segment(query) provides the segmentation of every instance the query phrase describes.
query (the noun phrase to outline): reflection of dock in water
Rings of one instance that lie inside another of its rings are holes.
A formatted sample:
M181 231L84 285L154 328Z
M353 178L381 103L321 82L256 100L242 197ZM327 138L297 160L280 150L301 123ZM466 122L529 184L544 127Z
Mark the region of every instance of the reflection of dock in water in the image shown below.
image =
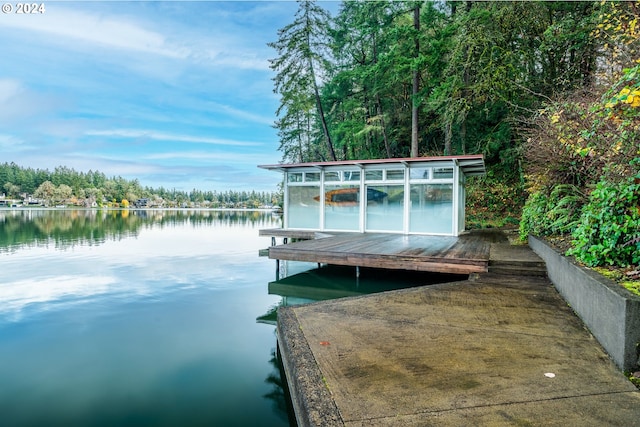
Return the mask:
M467 276L409 271L402 272L376 269L361 269L360 276L356 278L353 267L330 265L298 273L269 283L267 292L271 295L278 295L282 297L281 306L292 306L314 302L383 292L433 284L464 280ZM265 314L256 319L260 323L276 324L278 307L273 307Z

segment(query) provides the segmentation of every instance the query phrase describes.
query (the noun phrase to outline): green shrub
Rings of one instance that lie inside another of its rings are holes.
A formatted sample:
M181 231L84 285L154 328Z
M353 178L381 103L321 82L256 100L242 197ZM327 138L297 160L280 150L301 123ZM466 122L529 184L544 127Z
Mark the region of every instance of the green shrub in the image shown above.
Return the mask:
M562 184L554 187L548 196L541 191L531 194L527 200L523 209L520 225L520 238L525 241L529 234L541 236L563 234L572 232L577 226L579 222L581 209L584 203L585 197L576 186L568 184Z
M576 185L564 184L558 185L553 189L549 198L548 211L548 215L550 222L550 232L553 234L563 234L572 232L578 225L580 220L582 208L586 200L585 196Z
M550 234L549 229L549 223L547 220L547 216L548 196L547 196L541 192L537 192L530 195L525 203L522 212L519 231L520 237L522 240L526 240L529 234L541 236Z
M594 266L609 264L623 267L640 264L640 206L640 171L633 176L615 185L604 181L597 184L582 212L580 223L573 233L573 248L568 253L587 265Z
M485 177L470 177L466 184L466 228L506 227L518 224L520 215L524 201L522 184L509 179L501 172L496 173L490 169Z

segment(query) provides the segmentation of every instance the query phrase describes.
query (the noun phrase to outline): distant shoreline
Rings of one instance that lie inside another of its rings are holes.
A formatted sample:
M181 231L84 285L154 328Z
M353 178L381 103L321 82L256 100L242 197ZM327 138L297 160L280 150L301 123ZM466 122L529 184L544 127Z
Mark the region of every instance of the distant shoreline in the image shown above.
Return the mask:
M196 207L190 207L186 208L178 207L156 208L138 207L92 207L90 208L73 206L65 207L50 207L36 206L32 207L28 206L13 207L7 206L0 206L0 210L75 210L98 211L108 210L109 211L128 211L132 210L141 211L143 210L148 211L168 211L172 210L191 211L203 210L210 211L244 211L271 212L276 209L271 208L218 208Z

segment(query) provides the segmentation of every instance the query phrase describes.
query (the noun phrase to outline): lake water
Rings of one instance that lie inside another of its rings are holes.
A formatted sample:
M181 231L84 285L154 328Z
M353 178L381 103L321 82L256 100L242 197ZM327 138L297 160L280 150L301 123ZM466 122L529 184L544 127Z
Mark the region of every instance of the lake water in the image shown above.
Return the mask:
M276 356L275 317L277 306L424 284L424 276L408 276L401 281L376 273L356 279L353 269L320 268L304 263L282 263L277 282L275 261L258 256L259 250L268 247L271 239L258 236L258 229L279 227L280 219L267 212L165 210L120 211L64 210L0 210L0 426L290 426L290 420Z

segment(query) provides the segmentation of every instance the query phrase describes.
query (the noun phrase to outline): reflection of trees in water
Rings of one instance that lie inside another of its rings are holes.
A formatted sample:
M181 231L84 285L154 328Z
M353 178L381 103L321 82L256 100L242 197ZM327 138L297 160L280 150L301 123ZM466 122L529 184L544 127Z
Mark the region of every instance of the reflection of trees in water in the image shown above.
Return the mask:
M289 421L289 425L294 426L296 425L295 417L290 402L291 402L288 390L284 380L285 376L283 370L283 366L280 359L279 354L276 349L272 349L269 363L273 366L274 370L268 376L265 381L268 384L272 386L272 390L263 397L272 401L273 409L279 418Z
M100 244L109 239L117 240L130 235L135 235L140 226L140 221L135 218L129 218L121 212L115 211L67 210L36 210L26 209L15 211L6 211L0 212L0 250L9 250L18 248L53 244L58 248L66 248L83 243Z
M204 225L209 226L213 225L218 226L243 228L248 225L259 227L274 227L272 216L270 212L260 211L209 210L144 210L133 212L137 215L145 215L154 218L153 224L159 224L163 226L189 223L195 227Z
M274 227L273 220L270 212L256 211L173 210L54 210L20 209L22 210L0 210L0 251L13 250L17 248L53 244L59 248L65 248L80 244L99 244L109 240L119 240L131 236L136 236L141 228L162 227L190 224L194 227L206 226L241 227L251 226L260 227Z

